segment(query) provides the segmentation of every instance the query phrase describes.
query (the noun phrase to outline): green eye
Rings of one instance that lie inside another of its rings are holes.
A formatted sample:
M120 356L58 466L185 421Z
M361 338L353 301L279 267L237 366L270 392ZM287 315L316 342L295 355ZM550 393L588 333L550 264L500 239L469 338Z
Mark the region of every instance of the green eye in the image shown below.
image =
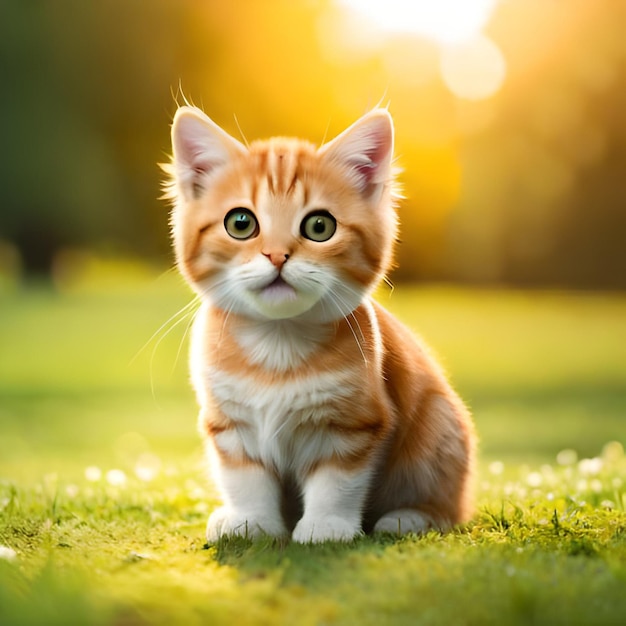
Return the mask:
M228 212L223 223L228 234L235 239L244 240L255 236L259 233L258 223L254 215L250 210L243 208L235 208Z
M336 220L328 211L317 211L310 214L302 221L300 229L302 236L310 240L317 242L324 242L330 239L334 234L336 230Z

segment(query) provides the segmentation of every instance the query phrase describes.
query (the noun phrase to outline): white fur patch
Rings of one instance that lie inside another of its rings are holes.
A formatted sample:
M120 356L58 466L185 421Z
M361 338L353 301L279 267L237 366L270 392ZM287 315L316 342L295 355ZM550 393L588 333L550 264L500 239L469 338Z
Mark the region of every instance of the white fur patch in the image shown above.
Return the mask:
M327 337L328 330L318 325L295 320L283 320L279 321L269 320L267 321L256 321L238 329L235 335L237 341L246 353L249 360L253 363L278 372L288 371L303 363Z
M280 511L280 488L274 476L259 466L246 466L233 469L215 464L214 470L225 504L210 516L207 527L207 539L213 542L223 535L238 535L252 538L264 534L279 536L287 533Z
M293 534L293 540L302 543L317 543L330 540L337 541L350 541L361 532L361 513L368 490L371 474L370 468L353 471L347 471L331 466L322 468L309 477L304 486L304 515L295 528Z
M225 432L216 437L215 444L225 452L237 452L243 449L250 458L260 460L263 464L277 468L281 472L295 472L304 471L317 462L335 455L347 455L364 442L360 437L366 437L368 433L343 435L330 431L322 426L325 419L337 417L337 403L345 400L358 393L355 373L350 369L339 372L328 372L293 381L262 384L252 378L231 375L214 369L206 371L207 383L220 409L239 426L229 434Z

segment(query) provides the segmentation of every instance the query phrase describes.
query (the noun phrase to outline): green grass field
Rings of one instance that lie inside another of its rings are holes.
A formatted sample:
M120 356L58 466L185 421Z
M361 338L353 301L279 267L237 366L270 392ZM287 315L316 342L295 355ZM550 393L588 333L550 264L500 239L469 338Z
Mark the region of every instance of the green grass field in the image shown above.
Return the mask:
M626 296L612 295L405 287L380 293L380 301L421 334L443 361L454 383L473 410L481 440L476 517L468 526L445 535L362 538L349 545L296 546L285 542L232 540L206 547L203 534L206 517L217 501L206 474L195 428L196 405L187 381L185 332L189 318L175 317L165 328L179 322L168 334L154 333L192 298L174 274L153 277L121 268L117 273L85 279L59 293L41 287L0 292L0 625L28 624L180 625L234 624L624 624L626 609Z

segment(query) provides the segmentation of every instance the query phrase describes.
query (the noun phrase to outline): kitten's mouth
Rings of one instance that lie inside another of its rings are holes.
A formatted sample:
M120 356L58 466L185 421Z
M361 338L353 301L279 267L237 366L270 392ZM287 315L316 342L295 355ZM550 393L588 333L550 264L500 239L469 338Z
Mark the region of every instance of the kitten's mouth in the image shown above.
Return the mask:
M275 302L294 301L297 297L296 290L288 283L284 280L280 274L275 279L260 290L260 295L265 299L269 301Z

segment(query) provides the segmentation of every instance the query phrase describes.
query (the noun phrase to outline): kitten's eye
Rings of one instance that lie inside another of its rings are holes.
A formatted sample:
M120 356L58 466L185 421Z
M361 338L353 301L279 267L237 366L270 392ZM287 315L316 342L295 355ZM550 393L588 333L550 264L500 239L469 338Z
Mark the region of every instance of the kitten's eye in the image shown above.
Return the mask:
M230 236L236 239L243 240L251 238L259 234L258 223L254 215L250 210L243 208L235 208L228 212L224 221L224 225L227 232Z
M302 236L310 240L318 242L324 242L330 239L334 234L336 230L336 220L328 211L317 211L310 214L302 221L300 229Z

